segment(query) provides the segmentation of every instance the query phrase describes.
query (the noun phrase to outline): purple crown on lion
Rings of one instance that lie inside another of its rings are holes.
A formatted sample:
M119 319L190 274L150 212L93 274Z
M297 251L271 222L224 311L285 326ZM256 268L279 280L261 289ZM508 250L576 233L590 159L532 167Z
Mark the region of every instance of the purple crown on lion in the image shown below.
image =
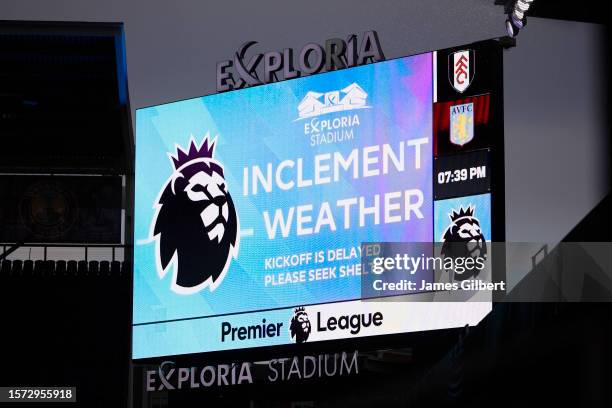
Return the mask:
M169 154L175 169L178 169L185 164L195 159L208 158L212 158L214 151L216 139L210 140L209 134L207 134L199 147L193 137L191 137L187 151L184 151L180 146L176 145L176 156Z

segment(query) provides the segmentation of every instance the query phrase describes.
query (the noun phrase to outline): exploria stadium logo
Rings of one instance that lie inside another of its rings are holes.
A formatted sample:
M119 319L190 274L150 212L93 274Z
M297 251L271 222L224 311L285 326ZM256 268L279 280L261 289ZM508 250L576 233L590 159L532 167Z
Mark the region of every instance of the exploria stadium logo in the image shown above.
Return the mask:
M291 337L293 341L299 344L306 342L311 332L311 324L308 315L303 307L299 307L294 310L294 314L290 322L289 328Z
M471 205L466 208L460 207L458 211L454 210L449 214L451 223L446 230L443 236L443 244L441 250L442 257L459 258L466 258L470 257L475 259L479 257L486 258L487 254L487 248L485 236L482 232L479 219L475 215L475 207ZM477 274L478 269L473 269L472 272L459 273L456 269L454 278L457 280L466 280Z
M309 91L298 106L299 115L298 120L313 117L332 112L345 111L357 109L369 108L366 101L368 95L357 83L353 83L348 86L340 90L335 90L324 93Z
M156 211L151 226L151 235L156 243L156 262L158 275L160 279L172 270L171 290L179 294L191 294L196 293L207 287L212 291L221 283L229 267L232 257L237 258L239 243L239 220L225 181L223 165L213 158L216 140L207 134L198 146L192 135L187 150L176 145L176 155L168 154L173 166L173 172L162 188L154 205Z

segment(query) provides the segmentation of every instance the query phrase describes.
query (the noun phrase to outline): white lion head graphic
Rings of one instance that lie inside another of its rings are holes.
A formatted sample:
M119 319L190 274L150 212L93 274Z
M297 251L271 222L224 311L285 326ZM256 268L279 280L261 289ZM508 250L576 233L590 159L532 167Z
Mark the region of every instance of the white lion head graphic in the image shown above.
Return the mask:
M151 225L152 234L156 243L156 255L157 271L161 280L170 270L173 276L171 288L174 292L186 295L196 293L207 287L212 291L221 283L229 267L232 257L236 258L238 254L239 238L239 220L231 196L228 191L224 175L223 165L213 158L216 140L206 134L199 147L192 136L186 151L177 145L175 157L168 152L173 167L173 173L162 188L154 206L156 212Z

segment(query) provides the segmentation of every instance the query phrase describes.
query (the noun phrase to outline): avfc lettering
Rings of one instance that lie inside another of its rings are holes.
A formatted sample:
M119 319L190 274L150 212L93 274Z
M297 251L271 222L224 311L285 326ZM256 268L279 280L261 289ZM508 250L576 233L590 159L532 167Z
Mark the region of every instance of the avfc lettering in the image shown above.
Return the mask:
M454 106L451 107L451 114L453 115L460 114L464 114L468 112L472 112L473 110L473 103L468 103L470 104L466 104Z

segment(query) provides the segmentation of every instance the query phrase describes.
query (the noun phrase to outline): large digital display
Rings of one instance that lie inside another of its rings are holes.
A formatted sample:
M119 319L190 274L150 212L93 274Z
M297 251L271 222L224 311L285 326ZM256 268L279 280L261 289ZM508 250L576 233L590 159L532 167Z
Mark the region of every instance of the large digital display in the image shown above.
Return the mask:
M471 208L480 221L485 239L491 240L491 217L487 152L463 160L438 157L435 146L446 146L444 152L471 141L479 149L488 147L473 125L473 104L482 104L483 99L464 99L465 86L457 87L457 104L436 105L436 53L425 54L137 110L133 327L133 359L318 341L465 326L479 322L490 310L490 302L457 304L449 303L366 302L361 300L361 243L365 241L416 242L438 242L453 210ZM436 142L433 116L446 108L445 143ZM473 183L463 177L462 164L479 169ZM434 187L444 200L435 202ZM462 198L461 184L470 187ZM447 164L433 162L445 159Z

